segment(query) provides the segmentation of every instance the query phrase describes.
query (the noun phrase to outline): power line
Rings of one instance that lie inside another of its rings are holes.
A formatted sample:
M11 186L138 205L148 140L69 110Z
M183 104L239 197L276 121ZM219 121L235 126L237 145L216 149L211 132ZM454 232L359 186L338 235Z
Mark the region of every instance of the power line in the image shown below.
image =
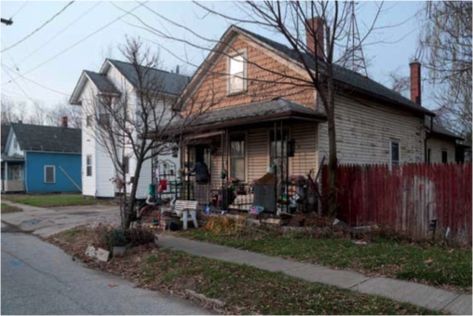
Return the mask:
M6 67L5 70L8 75L11 79L18 87L25 96L27 98L34 103L35 103L35 100L29 96L27 92L23 89L13 77L10 72Z
M18 76L38 86L55 93L67 96L70 96L70 94L48 87L38 82L26 77L23 75L19 73L16 74L20 75ZM1 65L11 71L14 72L14 69L2 63Z
M28 1L24 1L22 5L20 6L18 10L17 10L11 15L10 20L14 18L12 17L15 17L18 13L22 11L27 4L29 3Z
M143 5L148 2L143 2L136 6L130 10L104 25L98 29L87 35L61 51L50 58L46 60L34 67L30 69L23 73L23 75L25 75L32 72L48 63L52 61L63 54L81 43L96 34L123 18L125 16L131 13Z
M20 59L19 63L23 63L26 60L31 56L46 46L50 44L50 42L56 38L63 33L73 25L76 23L93 10L98 6L102 4L102 2L98 2L91 7L70 23L64 28L58 32L33 51L26 56L21 60Z
M58 16L65 11L68 7L74 3L74 1L71 1L67 4L59 11L50 18L37 28L27 35L20 40L11 45L4 49L0 51L0 52L4 52L18 45L26 40L36 33L52 21Z

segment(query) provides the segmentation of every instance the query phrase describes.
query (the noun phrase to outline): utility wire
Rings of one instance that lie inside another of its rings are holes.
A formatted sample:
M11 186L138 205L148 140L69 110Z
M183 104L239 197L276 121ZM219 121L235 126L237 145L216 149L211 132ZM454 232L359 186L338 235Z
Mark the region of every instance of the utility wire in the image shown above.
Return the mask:
M145 3L141 3L125 13L121 15L89 34L64 49L55 55L34 67L30 69L23 73L23 75L25 75L32 72L48 63L52 61L66 52L78 45L92 36L98 33L111 25L115 23L127 15L131 13L140 7Z
M14 71L14 69L5 64L2 63L1 65L6 68L6 69L16 73L17 74L22 78L38 86L55 93L67 96L70 96L70 94L48 87L36 81L26 77L23 75Z
M29 95L18 83L13 77L10 72L7 68L4 68L4 69L9 77L10 77L13 82L17 85L20 90L26 97L27 98L34 103L35 103L35 100L29 96Z
M15 17L21 10L22 12L22 8L23 10L25 6L29 3L28 1L24 1L22 5L20 6L18 10L17 10L11 15L10 20L14 18L12 17Z
M0 51L0 52L4 52L20 44L33 35L39 31L52 21L58 16L62 13L70 6L74 3L74 1L70 1L69 3L65 5L62 9L55 14L41 25L30 33L18 41L4 49Z
M76 23L93 10L98 6L102 4L102 2L98 2L87 10L61 30L54 35L22 59L18 63L22 63L34 54L46 46L48 46L51 42L53 40L63 33L73 25Z

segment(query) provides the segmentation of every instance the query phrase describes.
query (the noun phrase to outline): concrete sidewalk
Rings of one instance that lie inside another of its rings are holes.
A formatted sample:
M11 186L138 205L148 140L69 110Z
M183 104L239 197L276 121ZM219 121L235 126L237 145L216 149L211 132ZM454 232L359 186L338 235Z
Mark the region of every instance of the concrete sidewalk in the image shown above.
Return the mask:
M46 237L68 229L82 225L95 223L112 224L119 225L119 213L118 206L98 205L73 206L49 208L37 207L16 203L2 199L2 203L21 208L23 212L18 212L2 214L1 221L16 228L21 231L42 237Z
M353 271L337 270L313 264L302 263L252 252L219 245L176 237L168 234L159 236L159 245L165 248L170 248L183 251L194 255L240 264L244 264L268 271L279 272L307 281L330 285L363 293L386 297L401 302L405 302L430 309L453 314L472 315L472 295L462 294L416 283L380 277L369 277Z

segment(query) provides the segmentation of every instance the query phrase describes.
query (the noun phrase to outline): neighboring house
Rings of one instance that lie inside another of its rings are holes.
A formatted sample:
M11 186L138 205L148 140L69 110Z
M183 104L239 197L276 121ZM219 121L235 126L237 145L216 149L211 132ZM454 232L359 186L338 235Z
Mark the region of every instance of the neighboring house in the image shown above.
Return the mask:
M0 160L1 168L0 176L1 180L1 190L3 193L4 189L4 162L3 164L4 158L4 150L9 131L10 127L10 125L8 124L2 124L1 127L1 156Z
M129 115L136 115L136 92L139 86L137 72L132 64L118 60L106 59L99 72L83 70L69 102L73 105L82 106L82 172L83 186L82 191L84 195L100 197L113 197L120 193L113 181L117 176L117 172L108 153L103 145L98 140L97 133L92 124L90 114L98 112L93 109L97 106L99 97L104 96L110 97L111 105L125 93L129 102ZM159 83L160 88L159 92L167 97L175 100L189 80L187 76L152 68L146 73ZM154 161L148 160L143 164L137 190L137 198L143 198L147 196L149 183L155 182L153 166L158 164L157 160L168 162L168 167L175 175L180 167L179 162L179 152L171 154L161 155ZM130 183L130 177L134 174L136 166L136 158L130 151L128 159L128 170L125 182ZM132 188L127 188L128 193Z
M2 177L3 181L2 192L10 192L42 193L65 192L81 192L81 186L80 162L81 158L81 133L80 129L67 128L67 119L63 119L63 126L59 127L24 124L20 122L11 124L6 141L2 159Z
M326 115L313 87L294 84L289 80L269 70L274 69L289 76L310 80L306 71L298 61L298 56L291 48L236 26L230 26L194 75L180 97L184 115L189 111L189 102L205 104L211 90L213 103L209 111L203 114L185 130L182 157L192 163L200 160L208 165L211 175L210 188L215 188L235 178L249 185L275 167L280 176L279 180L292 176L308 174L312 168L316 173L324 156L328 159L328 137ZM425 143L427 131L424 124L425 117L435 116L431 111L367 77L335 65L334 70L335 83L337 88L335 114L337 153L339 163L396 165L404 163L425 162ZM206 203L204 194L201 202Z

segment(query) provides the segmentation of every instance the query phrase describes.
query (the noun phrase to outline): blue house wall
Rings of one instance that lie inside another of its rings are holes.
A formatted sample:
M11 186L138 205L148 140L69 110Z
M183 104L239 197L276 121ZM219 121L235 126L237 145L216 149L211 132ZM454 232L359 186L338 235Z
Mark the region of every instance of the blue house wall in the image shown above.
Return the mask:
M33 152L25 152L25 188L26 192L31 193L71 192L80 192L81 184L81 154L75 154L49 153ZM44 166L51 165L55 166L55 183L45 183L44 174Z

